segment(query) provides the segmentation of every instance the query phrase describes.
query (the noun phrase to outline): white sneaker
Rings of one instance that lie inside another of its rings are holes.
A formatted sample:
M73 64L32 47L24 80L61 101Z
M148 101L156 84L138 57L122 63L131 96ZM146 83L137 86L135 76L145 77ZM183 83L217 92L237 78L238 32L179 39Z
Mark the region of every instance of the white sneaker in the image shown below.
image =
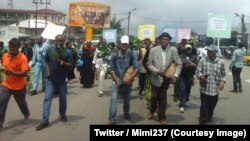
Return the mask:
M183 107L180 107L179 109L180 113L184 113L185 111Z
M105 94L103 92L98 92L98 97L101 97Z

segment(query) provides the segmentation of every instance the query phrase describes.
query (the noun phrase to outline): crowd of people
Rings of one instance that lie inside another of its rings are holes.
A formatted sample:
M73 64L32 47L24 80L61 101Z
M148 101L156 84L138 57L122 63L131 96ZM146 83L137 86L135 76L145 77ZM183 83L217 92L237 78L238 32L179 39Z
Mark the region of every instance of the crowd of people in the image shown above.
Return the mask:
M193 40L182 39L180 44L174 45L171 41L172 37L167 33L163 33L152 42L148 37L142 41L138 50L132 48L129 37L125 35L120 38L117 44L108 44L105 39L101 39L99 43L95 46L92 45L91 41L87 41L82 44L79 50L73 47L72 42L66 40L63 35L57 35L54 41L44 40L42 36L39 36L35 39L30 39L21 43L20 39L14 38L9 41L8 49L3 47L3 42L0 42L0 55L1 59L0 78L1 83L0 88L0 130L3 126L7 107L11 95L13 95L21 111L24 116L25 122L28 122L30 114L26 99L26 93L33 95L39 94L38 87L40 79L40 74L42 74L42 82L41 91L45 93L43 104L43 114L41 123L36 128L36 130L41 130L49 126L49 121L50 109L53 98L59 97L59 109L60 119L63 123L68 121L67 114L67 84L71 84L76 77L75 72L75 67L79 71L80 77L80 83L86 88L90 88L94 85L95 78L98 82L97 93L98 98L104 96L104 80L107 73L110 73L112 80L112 86L110 92L110 99L108 120L108 124L112 125L116 124L116 119L118 102L120 97L124 99L123 104L124 120L130 120L130 98L134 79L139 75L139 95L147 95L147 100L149 112L148 117L149 120L153 119L156 112L158 116L159 123L163 125L167 124L166 109L167 111L167 90L172 82L174 85L174 102L180 101L179 112L184 113L189 106L190 96L194 83L195 77L200 81L200 101L201 99L199 124L205 124L212 121L215 107L218 101L219 91L223 90L225 82L225 65L220 53L220 49L213 43L213 38L207 38L202 47L198 50ZM238 48L233 53L232 61L229 69L232 70L233 78L233 93L242 92L242 88L240 76L243 66L243 57L246 51L242 43L238 43ZM175 70L172 76L166 73L172 63L175 63ZM33 74L33 80L32 87L27 87L30 82L30 78Z

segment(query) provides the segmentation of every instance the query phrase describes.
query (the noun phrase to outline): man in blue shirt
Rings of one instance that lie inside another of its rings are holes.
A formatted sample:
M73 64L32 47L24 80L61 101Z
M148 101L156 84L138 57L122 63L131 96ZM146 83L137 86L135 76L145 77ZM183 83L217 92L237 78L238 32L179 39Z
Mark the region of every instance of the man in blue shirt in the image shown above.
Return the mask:
M42 86L43 92L45 89L45 79L46 81L45 74L45 57L47 53L49 46L47 43L43 43L43 38L44 37L40 36L38 37L37 38L37 42L34 46L34 53L32 59L32 66L34 66L34 74L33 91L32 90L31 95L33 95L37 94L37 90L40 78L40 74L42 71Z
M129 40L128 36L124 35L123 37L122 35L121 41L120 50L112 54L111 59L111 72L113 81L111 93L111 97L109 113L109 123L110 125L114 125L116 120L116 116L118 103L118 95L122 95L124 99L123 109L124 113L124 117L126 120L130 120L130 114L129 116L130 106L130 97L132 86L133 81L136 76L138 73L139 69L139 65L137 60L137 56L129 49ZM129 66L133 66L134 70L130 77L126 80L123 79L127 70Z
M47 78L46 85L45 96L43 104L43 120L41 124L36 127L36 130L41 130L49 126L49 121L50 109L53 97L54 97L55 90L57 90L59 97L59 113L61 117L60 121L64 122L67 122L66 112L67 104L67 100L66 96L67 92L67 85L66 81L68 69L73 66L72 65L72 56L70 50L64 47L65 37L62 35L57 35L55 41L55 46L50 47L46 56L46 68Z
M246 49L243 47L243 43L239 43L238 48L239 49L236 49L233 53L233 55L231 63L229 69L230 70L232 71L233 79L233 87L234 89L229 92L237 93L238 91L241 92L242 92L242 87L240 75L243 67L243 58L246 53Z

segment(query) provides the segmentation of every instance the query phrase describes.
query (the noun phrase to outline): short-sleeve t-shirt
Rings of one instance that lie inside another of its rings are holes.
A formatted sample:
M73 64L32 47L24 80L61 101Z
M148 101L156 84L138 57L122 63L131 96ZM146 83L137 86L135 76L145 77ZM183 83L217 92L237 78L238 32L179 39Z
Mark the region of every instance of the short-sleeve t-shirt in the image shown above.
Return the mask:
M27 57L23 54L19 52L17 55L11 58L9 53L5 53L2 58L2 66L9 70L14 71L28 71L28 64ZM6 79L2 82L2 85L6 87L11 90L19 90L24 88L25 86L26 81L26 77L24 75L23 77L11 75L6 75Z

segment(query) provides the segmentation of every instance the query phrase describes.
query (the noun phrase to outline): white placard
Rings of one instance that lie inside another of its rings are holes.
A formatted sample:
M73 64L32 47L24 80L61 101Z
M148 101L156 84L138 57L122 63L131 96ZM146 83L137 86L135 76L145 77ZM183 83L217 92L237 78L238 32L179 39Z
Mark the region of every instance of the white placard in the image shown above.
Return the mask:
M54 40L56 36L63 33L66 27L65 26L61 26L53 24L48 24L47 27L46 27L41 35L43 38L50 39Z
M212 30L216 30L225 31L227 26L227 21L225 19L221 19L213 18L211 20L211 28Z
M113 32L105 32L105 34L104 35L106 40L114 39L115 37L115 33Z

